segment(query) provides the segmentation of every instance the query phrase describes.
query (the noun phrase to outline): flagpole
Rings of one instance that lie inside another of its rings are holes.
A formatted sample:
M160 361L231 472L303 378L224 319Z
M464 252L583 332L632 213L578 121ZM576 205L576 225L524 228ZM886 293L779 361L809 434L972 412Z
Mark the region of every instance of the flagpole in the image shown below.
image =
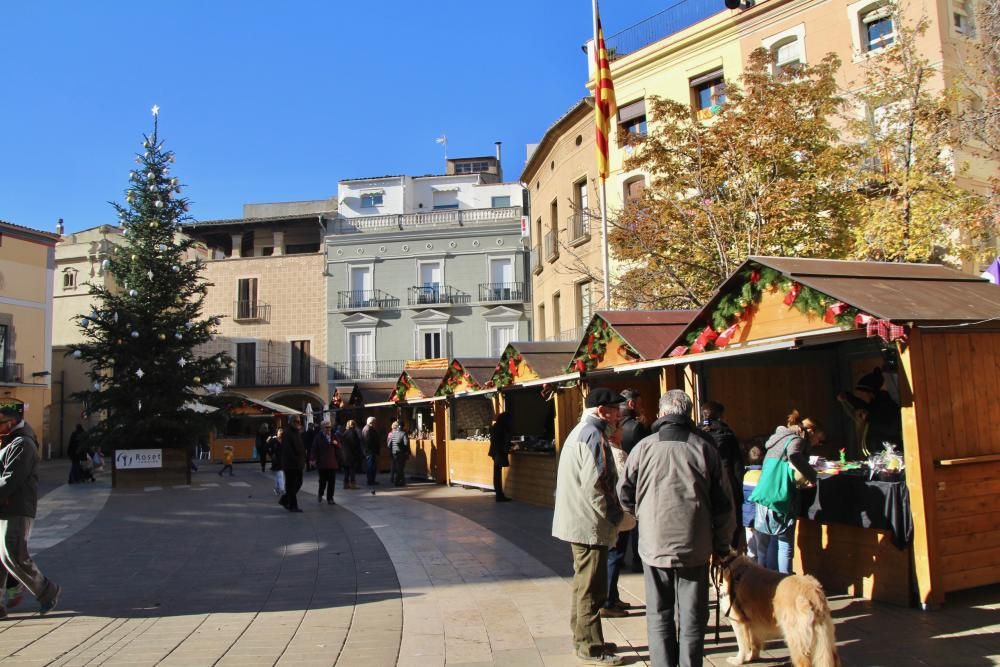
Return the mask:
M602 173L599 173L601 184L600 200L601 218L601 239L603 282L604 307L610 310L610 286L609 251L607 217L606 176ZM592 21L594 40L593 45L595 61L595 67L594 71L596 82L595 90L600 87L601 68L600 63L599 37L598 28L599 17L598 0L592 0ZM605 159L609 161L610 155Z

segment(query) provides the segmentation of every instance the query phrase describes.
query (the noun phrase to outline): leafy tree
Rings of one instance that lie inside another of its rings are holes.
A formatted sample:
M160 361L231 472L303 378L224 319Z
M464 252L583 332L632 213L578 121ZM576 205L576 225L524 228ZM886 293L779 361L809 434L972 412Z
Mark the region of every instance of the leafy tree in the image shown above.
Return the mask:
M885 261L958 261L979 259L986 255L993 226L984 197L958 186L954 177L965 168L954 160L956 92L941 86L941 72L919 53L917 38L928 28L925 18L910 26L901 21L897 11L895 42L865 64L863 85L855 96L856 106L866 112L849 123L860 163L867 167L860 186L867 196L861 199L854 233L852 255L858 258Z
M652 180L640 200L627 204L617 219L609 241L624 270L616 287L616 300L629 307L686 308L701 306L724 279L750 255L778 255L836 257L845 255L856 193L843 185L844 175L853 169L850 152L838 140L838 131L830 122L843 106L834 77L841 63L831 54L815 65L773 72L773 58L761 48L751 54L738 85L726 82L726 99L709 122L697 120L688 105L655 97L650 100L653 131L648 136L629 138L635 150L624 167L644 171Z
M206 426L205 417L190 409L208 390L218 389L229 373L230 359L222 353L200 358L193 350L210 340L219 321L218 317L201 318L202 305L208 285L200 276L202 263L190 253L195 242L180 234L180 223L187 219L188 201L178 196L182 188L177 178L169 175L175 154L164 150L157 131L158 107L154 107L153 134L144 137L143 150L135 159L139 167L130 173L125 206L114 203L127 242L117 247L102 268L113 276L113 288L92 284L89 291L97 303L90 314L76 317L86 342L72 347L69 354L88 363L92 388L77 395L91 412L105 416L90 436L111 449L188 446Z

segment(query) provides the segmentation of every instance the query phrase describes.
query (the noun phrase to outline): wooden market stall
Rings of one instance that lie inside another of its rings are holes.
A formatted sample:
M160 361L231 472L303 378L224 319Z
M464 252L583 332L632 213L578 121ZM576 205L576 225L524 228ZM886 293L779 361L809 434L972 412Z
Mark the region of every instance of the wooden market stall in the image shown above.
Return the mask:
M353 419L360 430L364 427L368 417L375 417L379 432L386 435L392 422L398 417L398 407L391 398L396 386L396 380L366 380L356 382L352 389L346 406L335 413L336 422L344 426L348 420ZM381 473L390 470L391 460L386 447L382 447L377 467Z
M402 427L408 434L413 455L406 464L406 477L445 483L446 479L445 439L443 425L444 411L443 396L438 396L438 391L449 371L447 358L417 361L407 361L391 395L392 400L397 403L399 419Z
M210 461L222 461L225 446L233 446L234 461L251 461L256 459L256 435L263 424L269 425L271 433L275 433L278 427L282 426L290 415L301 415L301 412L277 403L251 398L237 394L221 394L220 399L226 418L218 429L209 436Z
M845 473L821 477L815 490L804 491L803 513L797 529L795 570L816 575L827 589L905 604L913 600L926 607L941 603L948 592L1000 581L1000 440L995 431L1000 404L1000 287L942 266L754 257L735 272L678 338L667 359L634 364L638 368L684 368L697 403L711 398L726 405L726 420L746 444L768 436L792 408L819 420L826 432L827 449L814 452L836 461L838 448L856 453L869 425L849 418L836 396L852 389L861 377L880 368L886 392L899 406L904 473L882 472L877 480Z

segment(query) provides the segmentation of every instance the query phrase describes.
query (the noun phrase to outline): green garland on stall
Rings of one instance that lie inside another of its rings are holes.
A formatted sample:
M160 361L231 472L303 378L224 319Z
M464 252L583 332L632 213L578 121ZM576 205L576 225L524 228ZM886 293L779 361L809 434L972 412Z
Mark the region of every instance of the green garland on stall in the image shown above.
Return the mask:
M392 400L395 402L399 402L404 400L407 392L411 385L407 374L404 372L397 381L393 394Z
M462 366L458 361L453 361L443 382L436 392L436 396L445 396L453 394L463 380L472 387L478 389L481 387Z
M496 387L503 387L512 383L517 375L517 366L522 362L522 358L521 354L516 352L514 348L508 347L498 364L491 383Z
M567 372L585 372L594 369L605 356L608 345L617 337L612 327L602 318L598 317L592 323L586 333L585 338L567 368ZM621 340L620 353L624 356L636 359L641 357L625 342Z

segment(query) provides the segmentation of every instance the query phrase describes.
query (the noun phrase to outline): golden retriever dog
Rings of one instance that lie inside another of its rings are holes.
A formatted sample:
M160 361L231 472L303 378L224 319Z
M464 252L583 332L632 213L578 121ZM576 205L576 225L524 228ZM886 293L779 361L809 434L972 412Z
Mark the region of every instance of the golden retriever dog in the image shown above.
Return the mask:
M782 636L789 649L792 664L796 667L840 667L841 663L837 653L833 619L822 587L816 579L807 575L785 575L761 567L744 555L732 555L722 560L716 571L720 585L720 604L732 624L738 645L738 656L728 658L729 664L742 665L757 659L765 641Z

